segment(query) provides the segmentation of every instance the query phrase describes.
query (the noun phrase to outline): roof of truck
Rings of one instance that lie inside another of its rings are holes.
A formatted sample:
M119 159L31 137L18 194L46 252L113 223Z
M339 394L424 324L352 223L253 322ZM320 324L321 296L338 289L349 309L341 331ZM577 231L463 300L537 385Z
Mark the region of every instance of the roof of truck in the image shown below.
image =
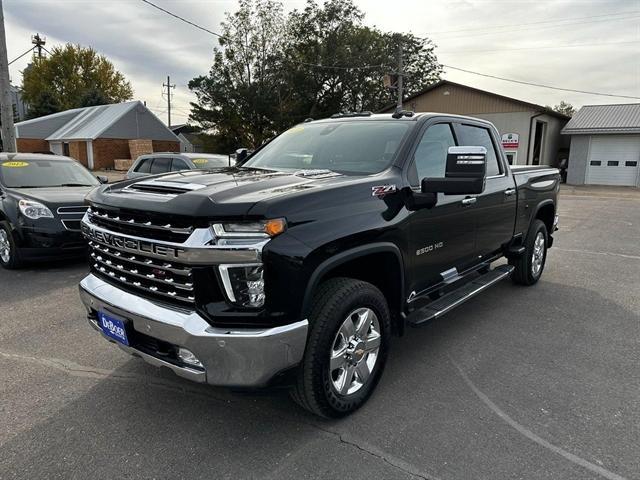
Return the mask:
M419 119L426 117L432 117L445 116L449 118L454 118L462 120L478 121L486 123L492 123L487 120L481 118L440 112L412 112L411 116L403 116L399 118L394 118L392 113L373 113L365 115L366 114L347 114L344 116L337 116L314 120L308 120L304 123L320 123L340 121L378 121L382 120L403 121L416 121Z

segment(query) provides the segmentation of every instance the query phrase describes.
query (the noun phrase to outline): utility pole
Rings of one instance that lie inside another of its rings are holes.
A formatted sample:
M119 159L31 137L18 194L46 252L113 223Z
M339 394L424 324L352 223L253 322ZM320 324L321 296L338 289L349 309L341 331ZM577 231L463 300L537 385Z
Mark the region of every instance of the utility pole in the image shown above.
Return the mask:
M402 37L398 34L398 50L397 54L398 58L397 86L397 110L399 111L403 109L403 58L402 41Z
M165 85L163 82L163 91L166 86L167 90L168 120L168 127L171 128L171 95L172 97L171 90L175 88L175 84L172 85L170 82L170 77L168 74L167 78L167 82Z
M42 37L37 33L31 37L32 41L32 43L37 50L38 58L42 58L42 52L43 48L46 43L46 37Z
M2 124L2 132L3 150L6 152L16 152L16 141L15 137L13 103L11 98L10 81L6 43L6 38L4 24L4 18L2 0L0 0L0 114L0 120Z

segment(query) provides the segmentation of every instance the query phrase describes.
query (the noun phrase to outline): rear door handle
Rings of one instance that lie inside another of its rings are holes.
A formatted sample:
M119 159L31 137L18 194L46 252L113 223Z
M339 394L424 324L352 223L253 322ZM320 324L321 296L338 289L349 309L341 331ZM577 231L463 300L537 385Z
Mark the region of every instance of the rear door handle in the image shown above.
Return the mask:
M462 204L466 206L474 204L477 202L477 198L473 197L468 197L470 198L464 198L461 202Z
M516 193L516 189L514 188L510 188L506 190L505 189L504 193L506 196L510 196Z

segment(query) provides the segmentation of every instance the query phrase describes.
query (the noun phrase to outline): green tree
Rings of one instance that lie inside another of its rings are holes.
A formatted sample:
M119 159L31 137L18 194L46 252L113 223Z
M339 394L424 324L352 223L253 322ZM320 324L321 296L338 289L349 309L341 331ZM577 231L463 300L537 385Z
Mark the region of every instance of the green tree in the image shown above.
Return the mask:
M49 58L34 58L31 66L23 72L23 98L30 106L30 116L33 117L40 112L49 110L53 108L57 111L81 107L86 100L98 98L106 103L116 103L132 99L133 93L131 85L106 57L99 55L93 48L86 48L79 45L66 44L60 47L54 47Z
M410 94L439 79L442 70L437 61L432 41L405 34L389 33L364 25L364 13L356 7L352 0L328 0L322 5L310 0L303 10L294 10L285 17L281 2L274 0L241 0L237 12L228 15L223 23L219 48L214 49L213 65L208 75L195 78L188 85L198 98L192 105L191 119L204 129L212 130L219 146L229 151L238 146L256 146L284 129L309 117L322 118L340 111L378 110L393 101L394 94L383 86L383 76L396 70L398 47L402 48L406 72L405 94Z
M571 117L575 114L576 110L574 106L568 102L562 101L561 100L560 104L556 105L553 107L547 106L547 108L551 109L557 112L565 115Z
M31 119L51 114L56 113L62 110L57 100L51 92L47 90L42 91L37 93L29 105L27 112L27 117Z
M208 75L195 78L188 85L196 93L197 102L192 104L191 119L204 129L213 129L220 140L218 146L228 152L239 146L256 146L276 133L276 120L279 115L278 87L282 77L278 65L281 56L282 36L284 21L282 5L278 2L266 0L240 0L238 11L232 14L227 13L225 21L221 24L223 36L220 40L220 47L214 49L213 65Z

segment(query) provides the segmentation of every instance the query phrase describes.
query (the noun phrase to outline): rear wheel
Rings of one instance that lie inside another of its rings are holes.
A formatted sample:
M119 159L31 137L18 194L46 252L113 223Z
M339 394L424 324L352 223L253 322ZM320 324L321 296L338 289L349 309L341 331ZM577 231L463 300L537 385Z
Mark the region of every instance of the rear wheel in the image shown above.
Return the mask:
M328 418L345 416L360 407L372 393L383 371L388 351L390 328L390 316L386 300L381 292L374 286L366 282L345 278L334 278L321 285L315 297L309 321L311 326L305 354L292 395L295 401L314 414Z
M0 265L7 269L14 269L20 267L22 262L21 261L18 248L9 223L3 220L0 224Z
M519 257L508 262L515 267L512 277L514 283L528 286L536 283L541 276L545 266L548 241L548 234L546 226L541 220L537 219L531 224L525 243L525 252Z

